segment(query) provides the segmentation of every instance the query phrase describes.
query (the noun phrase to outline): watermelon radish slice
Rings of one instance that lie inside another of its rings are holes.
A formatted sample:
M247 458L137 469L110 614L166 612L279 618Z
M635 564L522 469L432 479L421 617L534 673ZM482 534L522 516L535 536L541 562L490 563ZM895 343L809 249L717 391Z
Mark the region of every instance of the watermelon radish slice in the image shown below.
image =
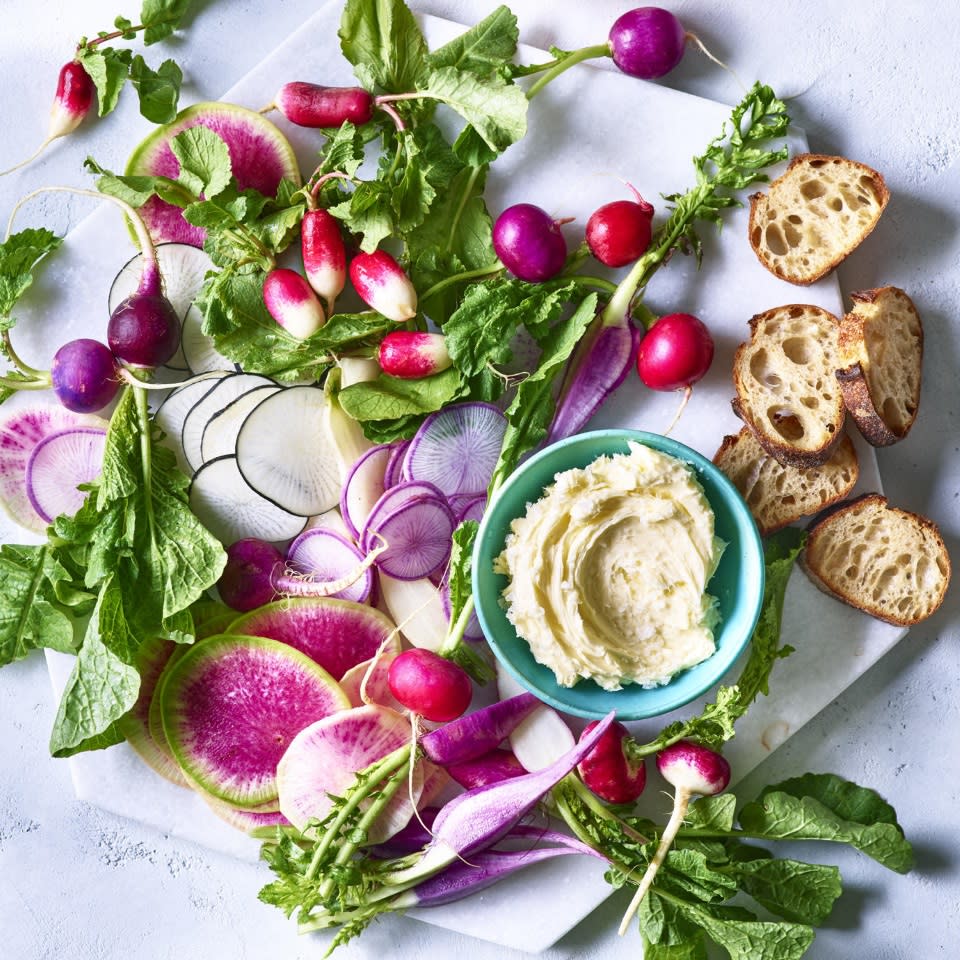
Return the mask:
M333 807L330 795L339 796L354 784L357 772L411 742L411 721L397 712L381 706L369 705L351 709L322 719L304 729L294 738L277 766L277 782L281 811L300 832L313 819L324 819ZM369 831L367 843L381 843L401 829L410 821L423 789L423 773L419 763L414 769L409 790L402 787L391 799ZM369 799L360 804L361 810L369 806Z
M324 597L286 599L267 604L240 617L231 624L228 632L269 638L291 646L311 658L338 680L352 667L375 656L380 648L400 652L399 636L393 623L375 608L345 600Z
M344 693L325 670L309 658L284 644L258 637L222 635L208 639L183 654L164 681L161 691L163 728L171 750L189 780L213 796L236 806L249 809L261 806L277 797L276 765L297 733L317 720L350 706Z
M385 706L400 712L405 709L396 699L390 690L388 679L390 665L399 654L395 651L386 651L379 656L360 663L346 671L339 681L352 706L357 707L369 704Z
M169 124L158 127L136 147L127 164L125 174L163 176L176 179L180 172L179 163L170 146L170 140L185 130L201 124L225 140L230 155L233 175L241 189L253 188L268 196L274 196L282 179L289 179L300 185L301 179L294 151L282 132L262 115L242 107L222 102L202 102L186 108ZM206 232L185 222L180 209L153 196L139 210L156 243L177 242L202 247Z
M279 810L262 812L254 810L242 810L231 806L215 799L205 794L200 794L215 815L227 823L249 835L255 835L258 830L290 826L289 822Z

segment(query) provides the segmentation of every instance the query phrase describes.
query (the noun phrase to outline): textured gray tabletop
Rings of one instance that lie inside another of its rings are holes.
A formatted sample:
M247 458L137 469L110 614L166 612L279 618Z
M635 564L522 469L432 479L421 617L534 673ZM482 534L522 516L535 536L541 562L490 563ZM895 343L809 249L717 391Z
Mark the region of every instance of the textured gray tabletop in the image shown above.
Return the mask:
M960 413L956 387L960 333L960 217L960 104L955 83L960 11L944 4L883 0L866 8L849 0L814 7L796 0L768 4L689 0L674 7L685 23L746 82L761 78L786 97L813 150L855 157L883 171L893 196L880 228L839 271L843 291L895 283L912 295L925 321L924 391L919 422L904 442L877 454L885 490L892 503L935 518L955 559L960 558ZM292 925L255 899L265 868L236 862L76 801L66 762L49 759L46 740L56 710L43 658L33 657L0 672L0 954L15 960L157 958L311 958L323 956L323 940L297 937ZM875 666L749 776L746 789L807 771L834 771L880 791L894 806L916 849L917 869L903 878L846 849L800 848L799 855L840 865L845 891L809 954L815 960L856 956L882 960L954 957L960 924L960 834L955 827L955 805L960 797L960 757L954 733L960 719L960 604L954 587L940 613L915 629ZM122 5L104 0L2 0L0 169L32 151L45 127L54 78L78 37L109 27ZM316 9L306 0L275 0L270 4L206 0L169 53L182 64L190 97L213 97L227 89ZM82 183L82 159L93 151L105 165L121 166L129 144L125 132L136 107L126 96L115 114L50 148L42 162L0 181L0 213L4 220L16 199L40 184ZM337 955L356 958L468 955L480 960L524 955L402 918L388 918ZM514 1L525 42L569 49L597 40L627 4L604 0ZM615 936L623 901L615 896L542 956L547 960L638 957L637 939ZM740 87L733 76L691 53L666 82L679 89L728 103L738 99ZM53 195L37 203L33 221L64 233L89 211L87 200ZM413 8L464 22L477 21L494 3L421 0Z

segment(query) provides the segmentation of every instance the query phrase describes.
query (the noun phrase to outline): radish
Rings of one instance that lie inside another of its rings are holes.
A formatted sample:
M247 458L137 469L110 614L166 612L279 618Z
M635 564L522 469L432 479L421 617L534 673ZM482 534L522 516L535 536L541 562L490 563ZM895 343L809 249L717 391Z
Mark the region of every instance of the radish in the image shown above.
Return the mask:
M496 783L514 777L523 775L527 772L512 751L502 748L496 748L477 759L448 766L447 771L458 784L468 790Z
M27 495L38 515L49 525L59 515L73 516L86 500L87 492L78 487L94 482L101 475L107 436L107 429L95 427L73 427L51 434L40 441L32 451L27 465L26 478Z
M356 665L345 672L338 682L353 706L360 706L372 703L390 708L399 712L403 712L403 705L399 703L390 691L388 675L391 663L400 654L393 650L386 650Z
M185 439L184 429L188 419L200 429L199 450L194 449L200 465L219 457L235 455L237 439L243 423L254 408L266 398L282 389L279 385L266 383L253 386L229 401L224 398L229 394L213 395L211 389L203 399L204 407L199 400L184 420L184 425L181 429L181 438ZM202 411L204 415L211 414L206 402L224 400L223 404L204 420L199 420L198 414ZM187 428L187 435L194 439L195 435L193 428ZM187 451L182 451L185 460Z
M307 82L294 81L283 84L274 99L274 105L284 117L299 126L318 128L339 127L345 122L361 125L368 123L373 115L374 99L370 93L360 87L329 87Z
M567 255L567 246L558 222L540 207L527 203L521 203L510 207L501 213L494 224L492 238L495 252L508 270L519 279L536 283L551 279L563 269Z
M687 35L679 20L667 10L657 7L642 7L628 11L615 21L609 33L609 41L612 58L619 69L628 75L642 79L652 79L664 76L678 65L683 56Z
M415 648L403 652L394 659L389 668L388 681L391 693L404 707L432 722L448 722L461 716L469 706L473 695L473 688L469 676L461 667L429 650Z
M731 772L728 762L719 754L690 740L680 740L657 753L656 763L661 774L675 789L674 806L670 819L662 832L659 845L642 878L619 928L619 934L623 935L668 853L677 833L682 825L691 799L696 795L711 796L721 793L729 784Z
M377 559L373 554L366 559L347 538L329 529L313 528L303 532L290 545L287 552L288 570L276 579L275 584L279 593L292 596L330 596L365 604L373 591L373 574L369 566Z
M417 312L417 294L409 278L394 258L384 250L378 250L372 253L358 253L350 263L349 270L350 279L357 293L367 305L390 320L402 322L413 318Z
M245 538L232 543L227 549L227 561L216 587L220 597L229 607L239 612L247 612L273 601L277 595L274 585L274 572L283 567L284 555L272 544L256 538Z
M635 802L645 788L646 770L642 759L637 763L628 756L625 746L633 738L623 723L614 722L593 749L578 765L578 772L585 785L600 798L614 804L626 804ZM595 720L584 727L583 735L589 733L597 724Z
M417 331L394 331L386 335L379 345L377 359L383 372L402 379L416 379L433 375L449 368L452 362L446 347L446 340L442 334Z
M304 269L307 279L314 292L325 301L328 315L333 315L335 301L344 288L346 277L346 252L338 221L324 209L309 209L304 213L301 223L301 250Z
M383 604L399 630L409 643L416 647L437 651L441 645L449 628L448 618L444 613L440 591L427 577L413 580L402 580L394 578L380 571L378 578Z
M80 338L66 343L58 349L53 358L50 371L52 388L59 402L69 410L81 413L92 413L103 409L115 398L120 386L116 359L108 347L98 341L87 338Z
M326 319L322 305L310 284L297 271L287 268L275 268L266 275L263 287L263 299L268 311L275 321L289 334L297 340L304 340L316 333L324 324Z
M362 455L353 465L344 482L340 499L340 512L345 523L353 536L358 537L372 509L385 491L384 483L386 468L393 450L392 445L382 444L372 448Z
M444 499L439 497L413 497L391 510L373 509L361 534L361 548L370 553L378 542L384 548L376 560L378 569L392 577L404 580L417 580L435 573L448 561L452 545L452 535L456 525L452 512ZM391 490L384 497L390 496Z
M406 453L410 445L411 440L402 440L391 443L392 451L391 456L387 463L384 474L384 489L390 489L404 480L411 480L410 476L405 478L403 469Z
M214 814L230 825L252 836L257 836L260 830L282 827L289 827L290 823L279 810L273 811L242 810L217 800L211 796L200 793L203 799Z
M634 190L635 200L618 200L605 204L593 212L587 222L585 236L589 248L594 257L608 267L622 267L638 259L649 247L652 235L652 220L654 208Z

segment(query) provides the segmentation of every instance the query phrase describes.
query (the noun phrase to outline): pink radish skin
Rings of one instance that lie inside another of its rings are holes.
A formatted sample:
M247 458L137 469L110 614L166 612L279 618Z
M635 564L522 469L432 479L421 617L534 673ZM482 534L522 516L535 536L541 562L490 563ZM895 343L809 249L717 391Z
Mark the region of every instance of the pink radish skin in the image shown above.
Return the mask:
M469 676L461 667L429 650L415 648L402 653L394 659L389 668L388 681L390 692L403 706L429 721L438 722L448 722L461 716L469 706L473 695L473 688Z
M390 320L401 322L414 318L417 312L417 294L409 278L394 258L384 251L378 250L372 253L359 253L352 260L349 267L350 279L357 293L367 305Z
M631 760L624 749L625 743L632 739L630 733L622 723L614 722L593 749L578 765L578 772L585 785L600 798L614 804L627 804L635 802L643 791L646 783L646 770L642 760L638 763ZM585 727L583 733L588 734L596 725L595 720Z
M295 125L314 128L337 127L348 121L356 125L367 124L373 116L374 98L363 88L328 87L301 81L285 83L277 93L274 102L277 109Z
M47 137L48 141L70 134L79 126L89 113L93 102L95 87L93 81L79 62L71 61L63 66L60 71L51 113Z
M519 279L535 283L546 281L560 272L566 260L567 248L560 226L545 210L533 204L521 203L510 207L501 213L494 225L492 238L495 251L507 270Z
M301 224L301 251L305 274L310 286L326 303L328 316L333 313L335 300L344 289L347 273L345 248L338 221L325 210L316 209L305 212Z
M586 241L594 257L608 267L617 268L634 262L648 249L651 239L654 207L637 195L637 200L617 200L599 207L588 219L585 232Z
M660 843L643 876L619 928L620 936L624 934L668 853L686 815L690 801L695 795L711 796L721 793L729 785L731 773L729 764L723 756L693 741L681 740L660 751L656 757L657 768L666 781L675 787L674 807L670 818L661 835Z
M383 372L400 379L416 379L433 375L449 368L452 362L446 347L445 336L436 333L413 331L395 331L386 335L381 342L378 352L378 361Z
M297 340L307 339L323 326L326 319L323 308L316 294L303 276L290 268L275 268L266 277L263 288L263 299L269 313L284 330Z
M642 79L655 79L665 75L675 68L683 57L687 33L673 14L662 8L649 6L633 9L617 18L609 33L609 42L613 61L623 73Z
M689 314L677 313L661 317L650 328L640 343L637 354L637 371L644 384L653 390L668 391L688 388L701 379L709 370L714 354L714 341L707 327L696 317Z
M80 413L94 413L106 407L116 396L120 385L116 359L108 347L98 341L86 337L65 343L54 355L50 371L52 387L60 403L69 410Z

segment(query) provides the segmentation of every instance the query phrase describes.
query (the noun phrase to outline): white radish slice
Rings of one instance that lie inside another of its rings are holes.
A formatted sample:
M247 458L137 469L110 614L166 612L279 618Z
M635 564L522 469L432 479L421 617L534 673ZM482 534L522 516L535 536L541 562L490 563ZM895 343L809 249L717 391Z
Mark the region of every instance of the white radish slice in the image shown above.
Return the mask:
M399 580L381 572L378 579L383 604L391 618L408 642L414 646L437 651L445 638L448 628L448 620L444 612L439 589L429 579L411 580Z
M294 571L301 574L318 583L340 580L359 570L358 578L343 589L329 596L364 604L369 599L373 585L373 573L369 566L363 566L364 558L358 549L345 538L328 529L314 528L301 533L290 545L286 556L288 566Z
M310 386L294 386L266 398L250 413L242 426L237 439L237 463L243 477L253 489L285 510L306 517L322 513L339 503L341 484L335 444L328 428L327 400L322 389Z
M203 395L186 414L181 430L181 445L186 462L191 466L191 473L199 469L204 461L202 455L202 440L204 431L210 419L235 400L251 390L265 386L277 386L269 378L254 374L231 374L217 381L212 388ZM226 453L236 452L232 450Z
M195 404L214 387L219 380L213 379L198 381L176 390L165 398L154 415L154 420L165 435L163 443L175 452L179 469L188 476L192 473L183 452L181 438L184 420Z
M308 519L305 530L318 529L328 530L338 534L348 540L354 540L354 535L343 520L337 507Z
M94 415L78 414L57 405L21 408L0 421L0 505L15 523L36 533L45 532L47 523L36 511L29 498L26 479L29 460L37 444L47 437L66 429L88 426L106 429L107 421Z
M82 484L87 484L97 479L102 471L107 432L105 428L89 427L77 427L60 431L45 438L35 447L29 459L26 474L27 495L38 515L48 524L59 515L73 516L86 499L87 493L77 488Z
M304 528L304 517L290 513L260 495L247 484L239 470L236 457L223 457L207 462L194 476L190 487L189 500L190 508L212 534L227 546L243 538L255 537L277 543L289 540L294 537Z
M396 699L390 690L388 679L389 667L399 654L398 651L383 651L379 656L360 663L348 670L339 680L340 685L353 707L372 703L390 708L402 713L404 708Z
M353 536L358 537L372 509L385 491L384 480L387 464L393 452L392 445L385 444L372 447L356 461L347 476L341 492L340 505L341 516Z
M397 579L415 580L432 574L445 564L450 556L455 519L444 501L423 498L407 504L384 517L376 526L376 534L387 547L376 560L378 569ZM365 526L365 538L368 530Z
M340 796L355 782L356 772L411 742L410 720L397 712L381 706L367 705L332 714L308 726L294 737L277 766L277 782L281 811L296 828L302 831L312 819L324 819L334 806L329 795ZM411 788L404 782L371 827L367 840L371 844L383 842L404 827L410 821L423 789L423 771L417 764L411 778ZM369 798L359 806L364 810L374 798Z
M414 436L404 457L403 470L407 478L435 483L447 496L472 493L479 494L486 490L499 457L507 420L499 409L488 403L473 402L453 405L427 417Z
M221 456L235 455L237 437L243 422L251 410L269 395L283 389L278 385L263 385L250 390L238 397L216 413L207 421L202 433L200 452L201 462L206 462Z
M345 481L356 461L374 445L367 439L359 422L344 411L340 404L338 397L339 388L335 382L339 377L339 371L332 371L325 384L325 392L327 396L328 429L337 455L341 481Z
M216 349L213 339L202 331L203 315L197 306L191 305L184 316L181 331L181 348L186 364L193 375L216 371L231 371L239 369L235 363L224 356Z

